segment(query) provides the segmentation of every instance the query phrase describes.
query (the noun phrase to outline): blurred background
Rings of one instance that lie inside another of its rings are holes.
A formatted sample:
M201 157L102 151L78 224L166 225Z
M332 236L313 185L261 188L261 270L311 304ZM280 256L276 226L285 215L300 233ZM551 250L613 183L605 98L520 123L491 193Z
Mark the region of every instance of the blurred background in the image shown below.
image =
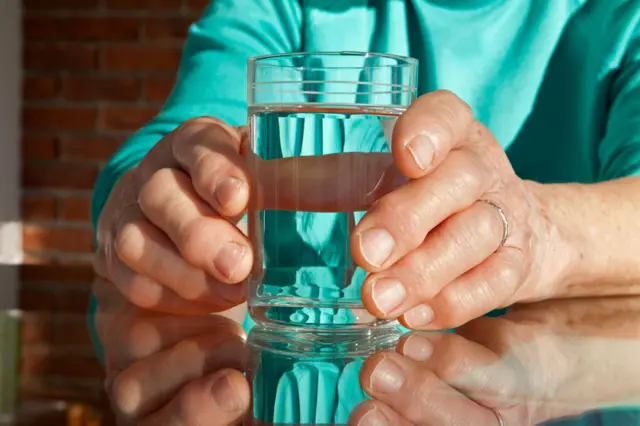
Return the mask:
M86 326L86 313L92 276L90 264L93 242L89 219L91 190L102 165L133 130L140 127L155 114L171 89L187 29L206 6L208 0L0 0L0 264L0 412L7 424L15 424L9 420L12 383L16 383L23 412L27 412L19 424L74 425L111 425L103 392L103 371L94 355Z

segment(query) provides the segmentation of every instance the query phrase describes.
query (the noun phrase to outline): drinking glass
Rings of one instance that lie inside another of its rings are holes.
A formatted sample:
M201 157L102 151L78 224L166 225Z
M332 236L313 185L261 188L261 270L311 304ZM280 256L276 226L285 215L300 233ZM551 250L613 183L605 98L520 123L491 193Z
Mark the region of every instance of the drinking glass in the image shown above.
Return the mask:
M255 57L249 60L249 104L250 148L247 161L252 172L251 199L248 215L248 232L255 251L254 267L249 279L249 310L254 321L265 326L322 329L364 328L385 323L367 313L361 302L360 290L367 273L353 264L350 248L351 233L370 205L404 181L394 165L390 151L390 142L395 122L416 97L418 60L396 55L359 52L318 52L313 53L294 53Z

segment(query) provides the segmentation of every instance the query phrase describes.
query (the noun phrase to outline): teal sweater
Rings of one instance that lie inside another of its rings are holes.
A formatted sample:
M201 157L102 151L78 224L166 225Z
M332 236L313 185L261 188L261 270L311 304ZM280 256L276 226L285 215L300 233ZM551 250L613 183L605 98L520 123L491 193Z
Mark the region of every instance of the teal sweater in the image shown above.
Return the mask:
M159 114L126 142L106 166L95 187L92 208L94 225L114 184L123 173L135 166L153 145L187 119L199 116L216 116L234 125L247 124L247 60L250 56L295 51L377 51L411 56L420 60L419 93L425 93L435 89L449 89L466 101L503 146L520 178L544 182L593 182L640 174L640 0L216 0L190 29L174 90Z

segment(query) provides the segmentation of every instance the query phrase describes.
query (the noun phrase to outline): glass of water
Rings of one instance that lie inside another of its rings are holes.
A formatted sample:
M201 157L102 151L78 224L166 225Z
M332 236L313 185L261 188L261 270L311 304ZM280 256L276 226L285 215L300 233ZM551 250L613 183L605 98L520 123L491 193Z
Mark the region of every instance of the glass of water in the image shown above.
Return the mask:
M271 327L294 327L314 329L344 329L365 328L384 323L367 313L361 302L360 290L367 273L353 264L350 248L351 232L373 202L403 182L390 153L391 137L396 120L414 100L417 92L417 60L403 56L357 52L316 52L283 54L251 58L249 62L249 115L251 148L247 158L252 173L252 193L248 216L248 230L255 252L254 267L249 279L249 310L254 322Z

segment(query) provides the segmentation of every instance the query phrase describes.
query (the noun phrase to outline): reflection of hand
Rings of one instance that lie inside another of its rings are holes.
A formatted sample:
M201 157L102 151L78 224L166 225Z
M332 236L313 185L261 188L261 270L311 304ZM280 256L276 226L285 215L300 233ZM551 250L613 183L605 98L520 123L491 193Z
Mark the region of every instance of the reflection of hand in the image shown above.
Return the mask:
M497 413L503 418L506 425L529 426L553 419L576 415L603 408L618 408L640 405L640 367L636 361L640 356L640 298L589 301L560 301L520 308L502 318L483 318L470 322L455 333L412 334L404 338L395 352L381 352L366 362L361 375L362 386L375 399L364 403L352 414L351 425L451 425L498 426ZM383 416L379 423L372 422L376 416Z
M540 279L553 280L559 272L548 261L549 253L554 253L554 261L560 261L558 250L548 249L550 242L547 223L541 212L536 190L540 185L522 180L515 174L505 153L489 130L476 120L466 104L450 92L439 91L421 96L399 119L394 129L392 150L396 167L412 181L378 200L359 223L352 236L351 245L354 260L371 274L363 286L362 295L365 305L372 314L382 318L399 318L408 327L414 329L444 329L456 327L488 312L520 301L545 298L548 291ZM503 214L509 222L507 241L502 241L507 233Z
M226 426L234 424L243 416L250 403L250 389L242 371L244 344L244 334L239 325L224 317L215 315L178 317L141 310L125 300L111 283L98 279L93 287L99 302L96 318L97 331L104 349L107 374L106 390L121 425L162 426Z

